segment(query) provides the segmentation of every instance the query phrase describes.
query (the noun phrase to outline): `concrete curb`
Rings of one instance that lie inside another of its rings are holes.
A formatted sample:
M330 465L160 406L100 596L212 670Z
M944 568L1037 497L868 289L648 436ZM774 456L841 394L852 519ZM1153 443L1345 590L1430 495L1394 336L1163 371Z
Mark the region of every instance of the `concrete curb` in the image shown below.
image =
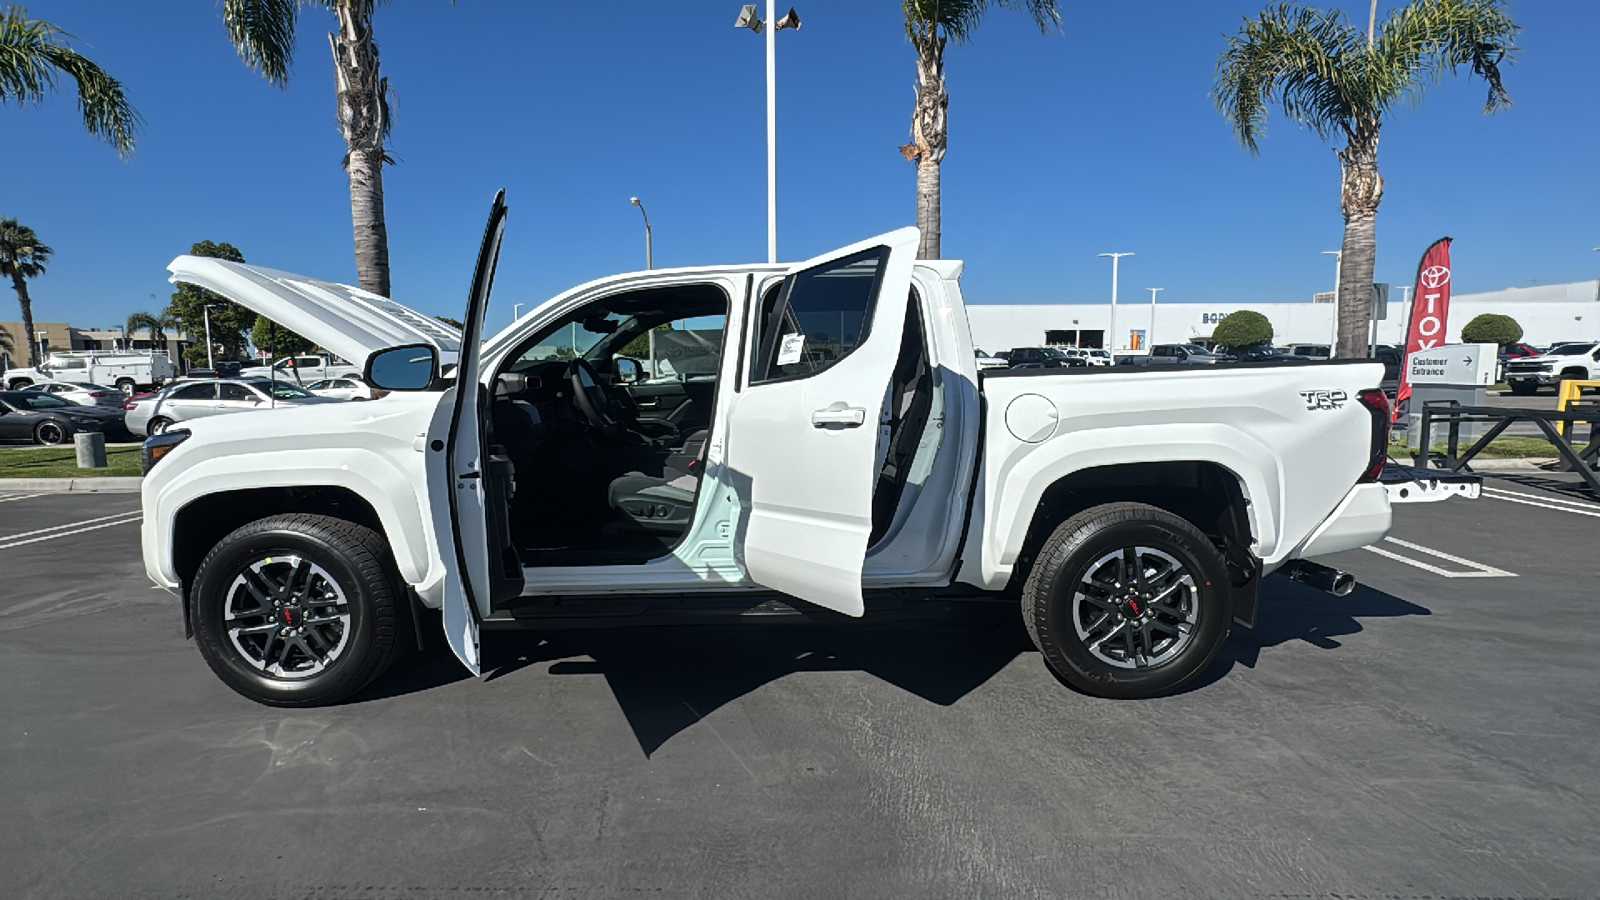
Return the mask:
M90 492L99 493L137 493L141 490L142 478L135 476L108 476L104 477L64 478L0 478L0 494L25 492L36 493Z
M1559 465L1562 461L1556 457L1543 458L1474 459L1468 465L1472 470L1485 473L1539 471L1545 470L1547 466Z

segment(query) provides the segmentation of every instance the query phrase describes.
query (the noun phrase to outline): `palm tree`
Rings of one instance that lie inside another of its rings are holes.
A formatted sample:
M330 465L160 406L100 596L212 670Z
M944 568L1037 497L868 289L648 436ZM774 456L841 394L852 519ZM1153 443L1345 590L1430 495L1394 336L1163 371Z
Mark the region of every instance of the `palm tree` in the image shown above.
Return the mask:
M144 310L130 314L125 323L125 333L131 346L137 332L143 330L148 330L151 336L151 350L166 349L166 329L178 327L177 321L167 311L157 316Z
M1384 190L1377 164L1377 147L1383 118L1398 102L1415 102L1425 89L1466 64L1489 85L1484 112L1495 112L1511 103L1501 83L1499 63L1511 60L1517 28L1500 0L1412 0L1377 27L1375 0L1365 36L1338 11L1324 12L1287 3L1265 10L1256 20L1247 20L1218 59L1213 96L1242 145L1254 154L1265 128L1268 105L1276 106L1289 120L1313 130L1323 141L1342 136L1345 145L1335 151L1341 166L1341 207L1345 221L1338 292L1338 357L1365 357L1371 285L1375 263L1375 215Z
M45 273L45 265L53 250L40 242L32 229L19 223L15 218L0 218L0 276L9 277L18 299L24 336L29 348L29 366L37 366L40 362L33 337L34 331L32 304L26 281Z
M73 36L50 22L28 18L26 10L21 4L9 4L0 8L0 103L39 104L47 93L56 90L58 73L64 73L76 81L79 105L86 128L91 134L106 140L124 160L132 154L141 119L126 98L121 84L88 59L71 49L62 40Z
M297 17L303 5L319 7L334 12L339 30L329 34L336 79L337 122L348 149L342 163L349 180L358 284L364 289L385 297L391 292L381 167L394 162L383 146L391 130L388 81L379 74L379 53L372 32L372 13L379 0L223 0L223 17L230 39L242 60L276 86L285 87L292 64Z
M944 53L947 41L960 45L968 41L984 14L992 7L1013 8L1028 14L1044 33L1060 20L1055 0L902 0L906 33L916 51L917 84L910 132L912 141L898 148L906 160L917 162L916 223L922 234L917 258L938 259L941 251L941 207L940 166L946 151L948 95L945 90Z

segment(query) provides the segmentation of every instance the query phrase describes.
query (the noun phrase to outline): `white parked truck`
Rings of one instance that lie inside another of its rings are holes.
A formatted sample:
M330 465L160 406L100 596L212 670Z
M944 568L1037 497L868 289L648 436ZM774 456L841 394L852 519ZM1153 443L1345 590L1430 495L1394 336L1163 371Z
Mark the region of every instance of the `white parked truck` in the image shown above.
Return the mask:
M361 367L324 355L313 355L289 356L276 361L271 366L261 365L241 369L238 377L272 378L294 382L303 386L318 381L335 378L360 377Z
M1261 577L1280 569L1339 594L1353 587L1350 576L1304 560L1380 540L1390 526L1390 496L1381 480L1389 417L1378 364L1359 362L977 371L955 260L915 260L918 230L904 228L792 266L762 264L653 270L595 280L555 297L486 341L480 338L505 216L498 197L475 271L462 333L362 290L213 258L178 257L171 278L209 288L359 363L383 399L197 422L146 441L142 537L148 576L181 597L184 621L212 669L236 691L268 705L334 703L376 679L426 610L438 610L449 646L469 670L480 671L480 642L494 629L578 627L599 624L888 616L919 604L998 601L1018 610L1048 665L1071 685L1098 696L1131 698L1171 691L1207 667L1235 622L1254 624ZM687 323L708 348L709 376L641 379L640 338L669 323Z
M1559 387L1563 380L1600 380L1600 342L1588 341L1556 345L1541 355L1511 360L1506 363L1504 377L1513 394L1530 395L1543 386Z
M36 368L16 368L6 370L3 377L5 389L18 390L37 383L60 381L115 386L128 395L158 387L177 376L177 369L165 352L151 351L56 351L48 354L45 363Z

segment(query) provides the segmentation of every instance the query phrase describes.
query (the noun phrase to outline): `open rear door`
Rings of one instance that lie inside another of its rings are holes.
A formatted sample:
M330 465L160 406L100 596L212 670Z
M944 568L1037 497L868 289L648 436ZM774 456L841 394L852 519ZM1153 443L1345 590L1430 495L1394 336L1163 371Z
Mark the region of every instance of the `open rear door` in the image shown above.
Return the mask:
M495 199L475 267L462 333L459 359L455 377L453 409L443 471L430 472L430 487L437 484L449 498L451 534L439 534L442 556L449 572L445 581L443 612L445 630L452 650L473 673L480 672L478 623L496 601L521 592L522 571L507 533L507 492L510 487L509 464L492 452L490 396L480 380L482 332L507 213L502 190Z
M861 578L871 527L879 417L899 350L919 231L906 227L805 262L791 269L768 309L761 298L751 297L753 322L746 338L748 367L741 375L742 390L729 419L727 463L732 484L746 496L748 516L741 533L740 547L747 572L756 583L855 617L863 613Z

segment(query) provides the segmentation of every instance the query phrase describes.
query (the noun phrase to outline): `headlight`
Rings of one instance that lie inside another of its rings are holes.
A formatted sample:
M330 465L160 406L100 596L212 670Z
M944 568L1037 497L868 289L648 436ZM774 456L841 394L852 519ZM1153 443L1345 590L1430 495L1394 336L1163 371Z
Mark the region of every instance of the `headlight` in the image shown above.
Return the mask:
M155 465L174 448L190 437L190 432L181 430L167 432L149 437L142 443L140 460L141 474L147 475Z

